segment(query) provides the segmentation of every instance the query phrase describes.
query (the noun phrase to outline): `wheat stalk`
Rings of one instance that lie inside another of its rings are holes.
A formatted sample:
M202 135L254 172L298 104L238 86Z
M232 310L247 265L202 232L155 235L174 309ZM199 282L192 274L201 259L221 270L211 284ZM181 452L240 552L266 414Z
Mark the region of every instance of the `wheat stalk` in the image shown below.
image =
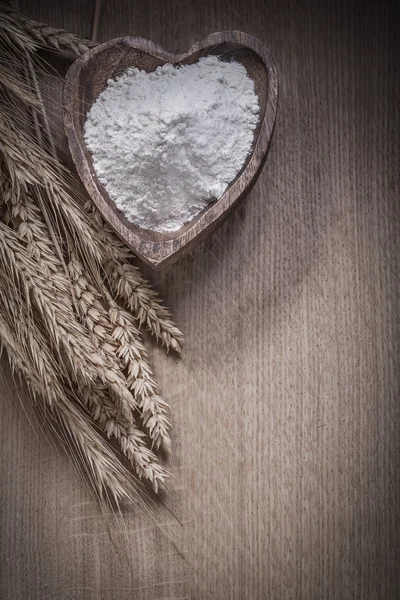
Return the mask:
M80 306L86 314L86 324L98 340L91 347L86 339L86 347L82 348L85 331L79 329L72 312L72 306L68 299L69 283L60 271L60 265L55 256L49 252L49 239L44 235L43 222L39 217L37 208L27 201L27 182L19 190L19 195L12 205L11 214L11 221L15 223L15 218L22 214L24 218L17 228L17 234L28 242L28 251L41 261L43 272L39 275L32 263L26 260L22 248L18 248L11 231L0 225L0 247L2 254L13 266L13 272L19 274L19 278L24 277L29 290L34 290L35 301L42 314L49 318L52 337L57 346L62 345L76 373L77 383L89 385L88 376L93 380L97 374L118 400L125 420L125 437L129 443L123 442L123 449L134 465L139 478L147 478L156 490L165 483L166 473L157 463L156 455L147 449L142 435L135 427L132 412L136 405L125 384L125 379L120 372L115 349L111 352L105 350L114 340L109 333L108 345L103 333L104 323L93 323L93 312L98 310L98 306L86 307L88 298L94 299L95 288L90 287L83 275L83 268L76 277L77 263L76 259L70 263L76 293ZM43 275L47 275L52 272L51 284L62 299L66 297L67 301L61 308L49 292L47 279L43 282ZM103 321L107 314L103 308ZM23 176L18 178L19 182L23 181ZM8 198L10 194L5 194L4 199ZM76 360L77 350L79 354Z
M50 282L44 271L29 256L13 230L4 224L0 222L0 265L4 268L10 268L17 282L24 286L42 317L48 328L51 341L57 350L63 350L71 368L75 379L79 385L91 385L98 377L116 397L121 411L127 419L132 419L132 412L136 407L136 403L126 386L126 380L116 362L107 359L104 353L99 352L88 333L76 319L72 318L71 314L64 309L65 305L59 296L55 281L59 284L63 281L63 275L59 273L53 275Z
M62 285L63 275L59 273L54 274L50 280L46 272L29 256L14 230L0 222L0 263L3 269L11 271L15 279L25 291L27 302L32 301L46 323L55 347L64 350L69 360L70 366L74 369L76 377L81 378L82 382L89 384L98 372L98 368L104 366L100 356L94 354L94 349L85 331L71 315L65 312L63 305L63 297L58 296L58 288Z
M135 266L129 262L121 263L121 259L116 260L115 255L111 256L109 244L106 251L110 258L105 264L104 268L109 280L112 290L128 309L132 310L137 316L140 328L143 324L167 349L172 349L181 354L181 346L183 339L183 335L172 320L169 310L160 303L155 292L154 292Z
M4 207L3 222L11 226L17 232L19 239L25 243L28 254L40 263L41 267L49 276L62 270L64 264L61 256L55 253L55 245L46 225L46 221L37 203L38 190L32 189L22 189L18 196L13 193L12 186L3 169L0 169L0 190ZM68 287L71 292L72 288L68 280L61 288L60 292L67 299L66 292ZM54 282L56 286L60 281L56 278Z
M57 161L36 143L28 133L20 129L14 121L13 115L3 106L0 115L0 149L7 172L15 193L18 197L22 188L32 185L43 191L43 199L46 204L45 208L53 221L62 226L72 247L79 250L82 256L93 265L100 264L103 259L103 251L88 217L66 187L68 182L72 184L72 179L68 172L59 165Z
M84 399L91 411L92 418L98 422L107 435L116 439L121 450L127 457L133 466L139 478L144 479L149 481L156 492L166 487L166 482L169 476L166 470L158 463L156 455L147 448L144 435L136 426L132 426L122 415L115 413L115 407L105 387L99 382L92 386L92 388L87 390Z
M121 402L127 414L131 413L129 408L132 398L124 386L115 364L105 362L96 352L85 331L77 322L73 314L69 298L71 288L70 283L63 274L56 258L49 250L49 243L34 207L22 201L30 185L38 185L36 172L32 178L21 162L16 162L21 151L15 151L9 137L10 127L3 124L3 135L1 139L4 159L11 174L11 180L17 188L14 203L14 212L21 211L21 205L25 210L25 215L31 219L23 221L18 228L19 236L26 236L30 246L29 251L33 248L41 262L40 268L31 260L25 260L23 248L18 246L18 239L13 234L12 230L0 223L0 244L3 260L13 266L13 272L17 274L19 279L24 279L26 284L33 293L37 307L48 321L54 343L58 347L62 346L76 375L87 384L97 375L120 395ZM46 268L53 273L50 284L47 278ZM36 147L32 144L31 152L34 153ZM61 297L61 305L57 304Z
M139 371L137 377L133 378L129 370L131 359L139 365L145 351L144 347L133 333L135 329L133 322L126 319L122 322L121 312L105 290L104 294L111 306L109 312L103 307L101 294L85 279L83 267L76 257L72 257L68 267L74 285L80 311L84 323L92 334L94 343L98 352L102 354L110 361L122 360L122 368L128 367L126 384L129 389L133 390L138 409L142 408L151 383L157 385L148 378L147 387L142 386L139 391L137 384L146 381L139 376L143 370ZM134 460L140 478L144 472L142 462L146 461L148 471L151 463L155 467L156 458L154 454L146 452L141 435L132 421L124 419L122 414L106 414L108 421L105 426L120 439L120 433L112 430L122 423L125 429L129 428L130 443L121 448ZM165 408L168 404L164 401L163 412L154 410L155 421L160 414L159 427L156 422L149 429L150 437L156 440L156 448L163 440L165 447L169 448L170 442L168 431L169 421L165 416ZM144 411L142 415L144 424L148 425L149 417ZM149 367L146 373L150 372Z
M8 343L17 345L19 349L33 364L41 384L41 394L50 406L57 403L58 393L57 383L64 375L60 366L52 357L48 361L48 341L40 329L34 314L30 312L21 298L20 290L3 270L0 274L0 315L3 324L7 322L8 330L2 327L1 332L3 337L4 332L14 330L14 339L8 339ZM52 369L47 368L51 362Z
M14 50L15 53L24 51L33 52L37 50L38 46L37 42L19 26L17 22L10 18L4 13L2 8L0 14L0 41Z
M138 477L151 483L156 491L164 486L168 475L149 446L170 450L168 406L159 393L138 328L145 325L166 347L180 352L182 335L170 315L137 267L131 264L131 254L104 223L96 211L83 208L77 183L58 161L36 74L39 65L31 59L40 47L82 54L91 44L71 35L7 10L0 13L0 60L2 64L16 64L16 71L0 65L0 90L4 101L0 103L0 332L14 368L26 377L43 410L48 407L51 421L61 426L63 432L74 445L76 454L85 462L88 476L100 498L105 498L108 486L113 497L129 496L125 470L96 429L96 423L108 437L113 438L131 463ZM31 111L35 128L27 128L26 111ZM43 144L43 135L47 136L53 154ZM38 123L41 119L44 124L43 133ZM147 435L138 426L139 418Z
M7 180L3 186L3 202L10 203L8 221L13 224L20 238L27 243L26 248L29 254L39 261L47 276L51 276L60 272L61 268L60 262L51 250L51 241L46 232L45 224L37 207L23 190L18 198L12 197ZM108 320L108 314L100 302L100 294L88 283L83 274L83 269L75 257L68 265L71 279L74 283L78 305L85 318L85 323L92 334L96 348L109 355L109 361L115 364L118 356L119 343L114 341L113 335L113 327ZM123 451L129 455L135 467L139 478L148 478L156 489L165 482L165 472L160 468L149 466L157 461L155 455L147 451L142 438L130 421L119 415L113 403L108 401L108 410L102 411L107 415L107 419L101 423L105 432L109 434L112 420L118 424L117 438L121 438L121 428L130 443L123 443ZM68 298L69 282L62 277L57 277L52 279L61 298L68 300L63 306L63 310L72 312L72 303ZM94 392L93 388L84 395L84 399L91 399ZM108 336L105 340L105 326L108 327ZM44 364L42 360L41 371L45 374ZM98 420L101 421L102 414L98 414ZM128 389L131 384L130 379L127 384ZM103 405L105 401L105 394L103 394ZM147 470L142 467L145 463Z

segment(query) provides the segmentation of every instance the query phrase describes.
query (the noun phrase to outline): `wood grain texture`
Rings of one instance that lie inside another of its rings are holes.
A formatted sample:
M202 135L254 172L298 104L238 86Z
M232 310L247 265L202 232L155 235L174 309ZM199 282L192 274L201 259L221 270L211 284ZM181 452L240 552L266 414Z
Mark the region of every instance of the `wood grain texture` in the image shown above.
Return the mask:
M160 514L187 553L186 564L150 524L137 513L126 517L136 569L128 570L115 551L96 506L65 458L33 433L15 399L15 390L8 375L0 392L1 445L0 474L1 486L0 597L5 600L170 600L174 599L251 600L397 600L400 587L400 419L399 398L400 318L399 119L398 2L365 2L300 2L296 0L146 1L103 2L99 31L100 40L126 35L143 36L174 52L181 52L213 30L236 29L245 30L270 46L280 75L280 109L268 161L246 204L188 258L152 278L173 309L187 337L183 360L174 360L152 347L151 356L165 395L171 401L174 426L172 472L176 475L167 501L183 524L181 529L166 512ZM91 35L89 2L20 1L34 15L85 35Z
M265 161L275 123L278 97L278 81L276 68L269 50L256 38L240 31L216 32L197 42L186 53L174 54L166 51L152 41L141 38L127 36L107 41L86 53L72 64L66 75L66 83L64 93L64 123L70 151L78 173L88 193L105 219L133 251L150 266L158 269L172 263L208 237L244 199L255 183ZM193 64L206 55L215 55L226 61L234 60L242 64L253 81L259 104L259 120L255 129L251 151L242 168L223 194L177 231L168 234L142 229L127 219L110 198L106 189L97 178L91 154L85 143L84 130L86 116L93 104L106 87L109 80L118 78L129 68L136 67L149 73L165 63L180 65Z

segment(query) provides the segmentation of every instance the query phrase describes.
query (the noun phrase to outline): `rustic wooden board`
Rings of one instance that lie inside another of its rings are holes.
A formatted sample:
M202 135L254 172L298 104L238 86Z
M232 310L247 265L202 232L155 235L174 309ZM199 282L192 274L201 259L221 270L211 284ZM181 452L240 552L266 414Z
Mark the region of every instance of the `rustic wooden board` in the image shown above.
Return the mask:
M98 38L102 40L124 35L139 35L178 53L214 30L239 29L256 36L271 49L280 74L280 107L272 146L265 168L244 206L192 256L152 278L170 304L187 337L184 356L181 362L152 349L154 367L173 409L174 431L173 484L167 500L181 521L182 528L164 511L159 514L188 556L185 563L152 525L136 513L126 517L136 569L129 569L116 552L94 502L64 456L34 434L18 404L9 374L0 386L0 417L2 428L0 463L0 597L5 600L187 600L355 600L397 599L399 587L400 526L399 293L400 280L399 157L399 71L397 33L399 10L396 2L366 3L358 10L356 3L239 0L103 2ZM92 3L23 0L19 4L37 16L86 36L91 34Z

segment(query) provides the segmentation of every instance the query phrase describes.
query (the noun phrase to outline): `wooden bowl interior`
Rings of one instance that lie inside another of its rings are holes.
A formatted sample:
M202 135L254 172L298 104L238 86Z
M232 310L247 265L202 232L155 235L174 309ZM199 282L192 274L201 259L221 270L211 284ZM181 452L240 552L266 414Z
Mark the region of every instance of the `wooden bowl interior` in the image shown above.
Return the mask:
M169 233L162 233L142 229L133 224L118 210L105 189L96 176L90 151L86 147L83 135L86 116L92 105L106 86L109 79L114 79L120 76L130 67L136 67L147 72L152 72L159 66L168 62L176 64L194 64L201 56L216 55L225 61L234 60L243 64L249 75L253 79L256 93L259 99L260 111L258 123L255 132L252 147L247 160L228 189L230 188L243 171L249 161L261 127L267 104L268 73L264 64L258 55L252 50L238 43L231 42L217 44L199 51L181 61L175 61L172 57L166 60L130 46L119 44L106 48L101 52L95 55L82 66L78 83L81 92L73 97L73 111L77 135L82 146L92 174L105 202L124 224L129 229L136 232L149 241L160 242L164 240L172 240L182 234L210 208L218 199L212 202L190 222L175 232Z

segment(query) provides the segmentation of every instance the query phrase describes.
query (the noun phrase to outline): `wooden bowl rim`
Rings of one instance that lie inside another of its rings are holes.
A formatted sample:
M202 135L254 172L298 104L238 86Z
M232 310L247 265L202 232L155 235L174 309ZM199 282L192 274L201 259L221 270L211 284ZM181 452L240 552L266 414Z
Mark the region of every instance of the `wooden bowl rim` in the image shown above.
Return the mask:
M192 45L187 51L179 54L166 51L160 46L144 38L128 36L112 39L93 48L84 54L73 63L66 74L63 100L64 108L64 125L71 154L79 175L92 199L103 216L139 257L152 267L157 269L173 261L190 244L200 236L204 239L204 233L218 223L247 192L255 181L263 164L273 132L277 109L278 89L277 70L269 49L259 40L253 36L240 31L228 30L213 33ZM104 197L95 173L91 170L87 155L89 151L79 138L75 125L74 113L72 109L74 96L79 92L79 80L82 69L93 57L114 46L124 45L139 50L173 64L180 63L199 51L223 43L234 43L250 49L262 60L268 74L265 111L250 159L242 172L227 189L222 196L215 201L191 222L185 225L185 231L180 230L169 234L164 234L142 230L122 216L110 222L108 214L111 210ZM149 239L149 233L151 237L156 234L159 240ZM242 182L247 179L246 186L241 190Z

